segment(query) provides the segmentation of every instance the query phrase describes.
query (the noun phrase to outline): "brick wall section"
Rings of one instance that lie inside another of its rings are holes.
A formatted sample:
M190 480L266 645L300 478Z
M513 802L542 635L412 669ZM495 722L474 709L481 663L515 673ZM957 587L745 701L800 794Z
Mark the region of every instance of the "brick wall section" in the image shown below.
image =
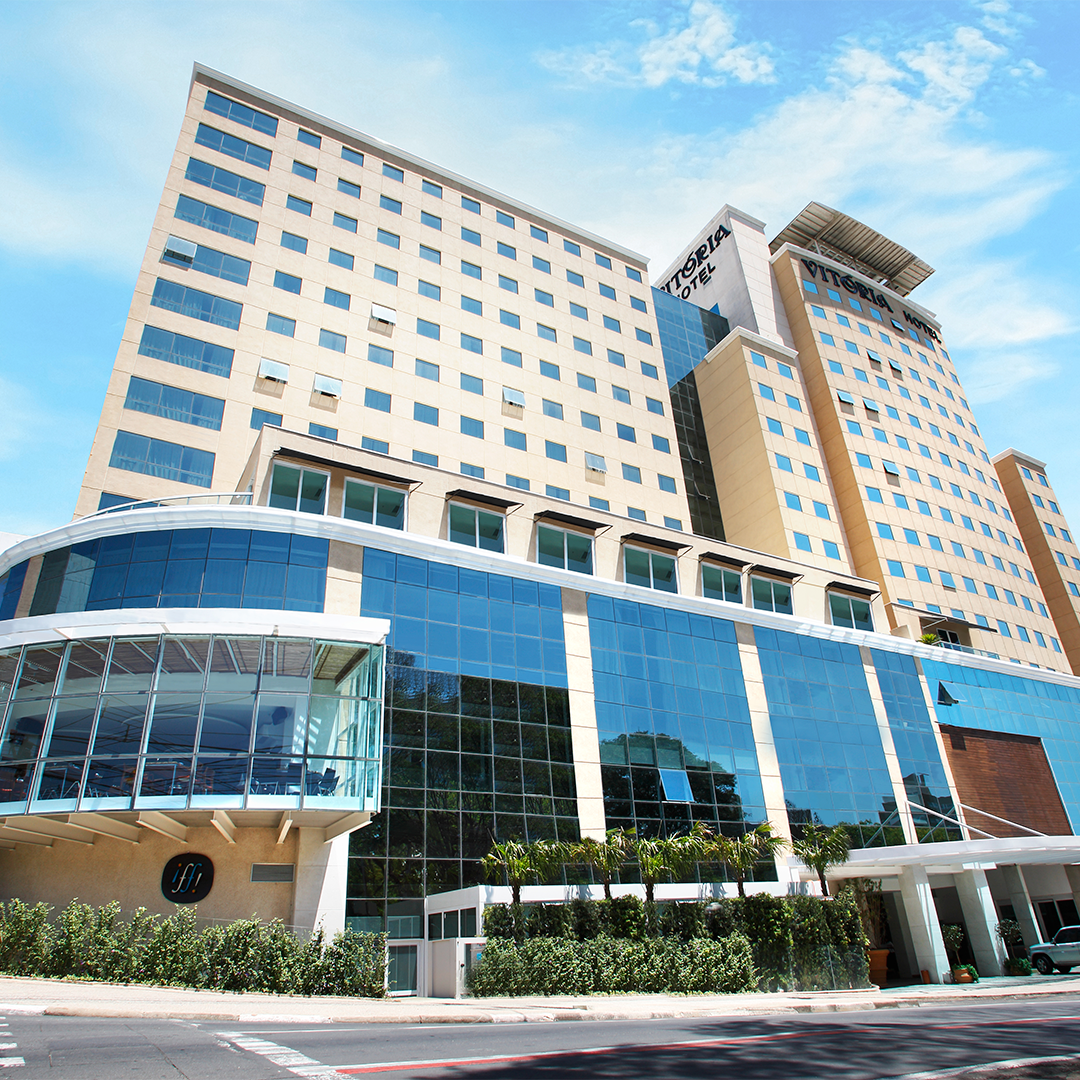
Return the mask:
M945 749L954 777L960 801L968 805L1050 835L1070 835L1072 831L1040 739L1033 737L945 725L941 725ZM1024 831L969 812L965 816L973 826L996 836L1024 836Z

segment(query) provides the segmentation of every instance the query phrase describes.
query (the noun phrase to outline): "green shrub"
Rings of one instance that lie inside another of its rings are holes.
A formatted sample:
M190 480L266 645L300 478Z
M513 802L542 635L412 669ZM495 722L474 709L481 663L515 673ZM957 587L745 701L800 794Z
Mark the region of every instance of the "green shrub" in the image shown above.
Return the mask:
M1030 976L1033 970L1030 960L1024 957L1010 957L1005 960L1004 966L1006 974L1014 976Z
M321 930L302 942L279 921L264 923L254 918L199 931L194 907L182 907L165 920L138 908L126 923L116 902L97 909L73 900L50 924L48 904L29 906L15 899L0 906L0 971L12 974L84 978L120 982L294 994L342 994L378 997L385 993L385 936L344 932L328 944Z
M717 992L734 993L752 989L756 984L749 942L742 934L734 934L721 942L699 937L686 942L660 937L635 940L602 936L579 943L565 938L529 938L520 944L505 938L489 939L468 977L468 988L475 996L520 995Z

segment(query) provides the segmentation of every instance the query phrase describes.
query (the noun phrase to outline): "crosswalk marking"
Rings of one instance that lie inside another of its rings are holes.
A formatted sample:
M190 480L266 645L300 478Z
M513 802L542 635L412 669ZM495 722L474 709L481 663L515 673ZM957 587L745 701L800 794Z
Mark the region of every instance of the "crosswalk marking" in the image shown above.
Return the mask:
M238 1048L263 1056L269 1061L307 1080L344 1080L344 1074L290 1048L262 1039L235 1032L216 1032L218 1037L228 1041Z

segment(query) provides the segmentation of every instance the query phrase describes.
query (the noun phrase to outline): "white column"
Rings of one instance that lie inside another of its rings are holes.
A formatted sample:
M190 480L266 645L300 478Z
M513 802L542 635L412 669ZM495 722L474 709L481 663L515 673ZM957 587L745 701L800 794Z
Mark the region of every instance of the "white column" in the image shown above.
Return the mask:
M903 867L899 873L900 893L911 939L919 969L926 970L932 983L942 983L944 973L950 967L940 929L937 911L925 869L920 866Z
M1003 875L1015 915L1015 919L1019 923L1025 945L1029 946L1041 940L1041 934L1033 905L1021 869L1018 865L1004 865L998 867Z
M1003 943L996 933L994 928L999 920L985 873L982 869L963 870L953 877L963 912L968 937L975 959L975 965L981 976L995 976L1002 972L1006 954Z
M348 864L349 834L343 834L325 842L323 828L302 827L298 829L296 879L294 890L293 923L300 930L313 930L320 925L327 935L331 937L344 929Z

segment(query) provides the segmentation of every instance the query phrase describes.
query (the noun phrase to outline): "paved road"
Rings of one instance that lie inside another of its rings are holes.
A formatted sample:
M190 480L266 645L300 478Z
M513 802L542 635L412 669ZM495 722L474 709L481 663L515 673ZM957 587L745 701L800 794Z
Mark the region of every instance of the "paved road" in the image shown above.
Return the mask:
M624 1078L694 1078L725 1075L745 1080L864 1080L1037 1056L1080 1055L1080 999L1080 995L1052 1000L847 1014L538 1024L316 1025L262 1023L243 1026L173 1021L6 1015L0 1036L0 1073L4 1080L228 1080L293 1080L296 1076L332 1080L361 1076L447 1080L470 1077L557 1080L620 1080ZM1039 1068L1030 1076L1080 1076L1080 1056L1076 1068Z

